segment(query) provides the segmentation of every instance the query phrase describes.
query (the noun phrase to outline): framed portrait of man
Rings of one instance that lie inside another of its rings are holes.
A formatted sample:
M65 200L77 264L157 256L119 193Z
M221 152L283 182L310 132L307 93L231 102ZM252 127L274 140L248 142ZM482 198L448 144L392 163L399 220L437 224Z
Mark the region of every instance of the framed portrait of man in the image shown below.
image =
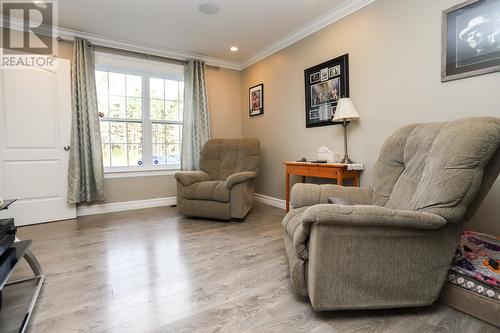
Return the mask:
M342 56L309 68L304 71L305 85L305 96L306 128L314 127L335 125L338 124L331 121L335 113L338 101L341 98L349 96L349 85L348 54Z
M442 73L441 77L443 82L500 71L500 0L469 0L454 7L448 9L443 12L442 69Z
M252 116L262 115L264 112L264 88L263 84L260 84L253 87L249 88L249 115Z

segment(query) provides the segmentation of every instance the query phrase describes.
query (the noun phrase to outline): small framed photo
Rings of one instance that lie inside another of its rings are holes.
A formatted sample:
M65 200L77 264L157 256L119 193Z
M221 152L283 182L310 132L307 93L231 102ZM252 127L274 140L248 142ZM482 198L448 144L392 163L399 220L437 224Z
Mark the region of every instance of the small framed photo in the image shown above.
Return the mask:
M313 109L309 110L309 118L311 119L318 120L320 119L319 114L319 109Z
M320 72L315 72L317 73L310 74L310 82L311 84L316 83L320 81Z
M249 89L249 115L252 116L262 115L264 112L264 88L263 84L259 84Z
M327 68L323 68L325 69L321 69L320 74L321 72L321 81L325 81L328 80L329 76L329 69Z
M330 67L329 70L329 78L330 78L340 75L340 65L336 65L338 66Z
M306 69L304 73L305 77L306 124L306 128L333 125L339 124L331 121L335 113L339 98L349 97L349 83L348 56L347 54L310 68Z
M442 69L441 78L443 82L500 71L500 0L469 0L442 12Z

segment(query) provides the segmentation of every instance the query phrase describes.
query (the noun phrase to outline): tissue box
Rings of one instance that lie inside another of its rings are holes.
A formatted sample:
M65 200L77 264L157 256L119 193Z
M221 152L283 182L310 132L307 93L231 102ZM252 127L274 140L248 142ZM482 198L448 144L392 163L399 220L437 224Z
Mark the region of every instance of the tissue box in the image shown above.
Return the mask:
M317 156L317 160L324 160L331 163L332 162L334 161L333 153L326 147L321 147L318 149Z

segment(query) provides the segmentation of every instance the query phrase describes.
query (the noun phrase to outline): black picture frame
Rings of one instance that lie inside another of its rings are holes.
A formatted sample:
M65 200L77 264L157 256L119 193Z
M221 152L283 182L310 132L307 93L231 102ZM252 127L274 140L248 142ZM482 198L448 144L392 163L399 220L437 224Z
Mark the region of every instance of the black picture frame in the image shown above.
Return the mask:
M349 97L349 74L348 53L341 56L309 68L304 71L305 93L305 106L306 128L335 125L341 124L330 121L335 113L339 98Z
M264 114L264 83L263 85L262 83L257 85L250 88L249 89L249 115L250 117L262 115Z
M442 12L442 58L441 81L445 82L500 71L500 0L468 0Z

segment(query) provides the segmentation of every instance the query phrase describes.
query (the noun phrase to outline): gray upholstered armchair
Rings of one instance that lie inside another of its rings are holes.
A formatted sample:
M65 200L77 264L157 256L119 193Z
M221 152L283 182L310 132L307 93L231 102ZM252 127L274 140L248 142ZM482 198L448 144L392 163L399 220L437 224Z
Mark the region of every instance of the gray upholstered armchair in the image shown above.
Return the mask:
M341 187L333 185L296 184L292 190L291 200L293 209L284 217L285 235L285 246L289 261L293 288L299 294L308 296L315 310L353 309L407 307L429 305L435 301L442 287L465 222L471 219L498 175L500 168L500 118L472 118L445 123L414 124L399 129L385 142L373 171L373 184L367 188ZM329 197L341 197L350 201L352 205L327 204Z
M257 175L260 155L260 145L257 139L212 139L205 144L200 155L200 171L185 171L176 173L175 177L177 181L177 207L183 215L224 220L228 220L232 218L241 219L245 217L253 206L254 180Z

